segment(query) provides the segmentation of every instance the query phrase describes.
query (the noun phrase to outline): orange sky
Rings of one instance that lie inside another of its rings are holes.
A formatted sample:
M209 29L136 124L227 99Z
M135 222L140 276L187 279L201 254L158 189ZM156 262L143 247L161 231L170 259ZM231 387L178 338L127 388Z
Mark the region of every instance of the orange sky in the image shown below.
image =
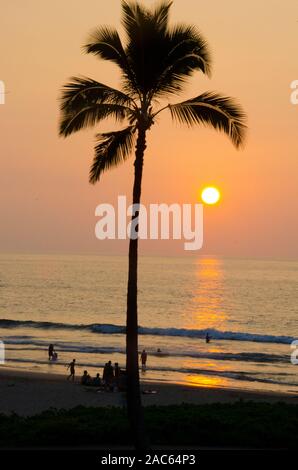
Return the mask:
M236 0L210 0L206 2L195 0L175 0L172 9L171 22L182 21L196 24L208 40L213 58L213 73L211 81L197 73L191 80L182 98L195 96L206 90L214 90L236 97L245 109L249 118L249 131L245 149L237 152L225 136L204 128L186 129L172 124L168 115L164 114L150 134L144 169L143 202L193 202L197 201L199 189L206 184L215 184L222 190L222 199L219 205L205 209L205 242L200 254L216 254L228 256L278 257L297 258L298 199L297 195L298 155L298 107L290 103L290 83L298 77L298 5L296 0L280 0L240 2ZM100 242L94 237L95 207L101 202L114 202L118 194L131 194L133 160L103 176L102 181L94 187L88 184L89 165L92 159L95 129L81 132L65 140L57 137L59 89L70 76L81 74L118 87L117 68L82 53L81 48L91 29L101 24L119 25L121 9L119 0L102 1L96 0L53 0L49 2L14 0L1 7L0 51L1 63L0 79L6 84L6 104L0 106L1 141L0 206L1 225L0 251L37 252L126 252L126 242ZM183 254L183 242L142 242L143 253ZM146 5L154 4L151 0L143 0Z

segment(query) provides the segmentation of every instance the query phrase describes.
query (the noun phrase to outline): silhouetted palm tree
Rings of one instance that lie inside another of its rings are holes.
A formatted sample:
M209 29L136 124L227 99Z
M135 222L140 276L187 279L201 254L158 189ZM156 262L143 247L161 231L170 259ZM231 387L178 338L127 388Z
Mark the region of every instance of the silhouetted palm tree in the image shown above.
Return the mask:
M213 92L206 92L181 103L160 105L160 100L169 98L183 90L186 79L198 70L209 76L211 65L207 44L195 27L182 24L170 27L168 23L169 12L172 2L165 1L150 10L138 3L122 1L122 22L126 35L126 40L124 45L116 29L109 27L101 27L95 30L83 50L98 57L116 63L120 70L122 82L121 91L86 77L76 77L64 86L61 104L60 134L65 137L81 129L96 125L104 119L112 117L121 123L125 121L128 125L120 130L98 134L94 160L90 170L90 183L96 183L103 172L125 161L131 154L135 145L133 204L140 204L143 162L146 145L146 133L156 121L157 115L162 111L169 111L173 119L189 126L200 124L208 125L227 134L237 149L243 143L245 128L245 115L239 107L232 99ZM145 442L139 383L138 348L137 275L138 253L138 239L129 239L129 265L127 299L127 320L126 341L128 390L127 395L128 413L134 432L136 446L140 449L145 447ZM132 217L135 223L138 216L136 212Z

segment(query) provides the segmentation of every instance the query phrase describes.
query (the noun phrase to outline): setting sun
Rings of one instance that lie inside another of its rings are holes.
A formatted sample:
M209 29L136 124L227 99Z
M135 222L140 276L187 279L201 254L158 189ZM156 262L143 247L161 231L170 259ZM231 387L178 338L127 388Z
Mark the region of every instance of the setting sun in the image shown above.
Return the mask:
M216 204L219 200L221 196L219 191L217 188L213 187L207 187L205 188L204 188L201 194L201 197L204 203L209 204L209 205Z

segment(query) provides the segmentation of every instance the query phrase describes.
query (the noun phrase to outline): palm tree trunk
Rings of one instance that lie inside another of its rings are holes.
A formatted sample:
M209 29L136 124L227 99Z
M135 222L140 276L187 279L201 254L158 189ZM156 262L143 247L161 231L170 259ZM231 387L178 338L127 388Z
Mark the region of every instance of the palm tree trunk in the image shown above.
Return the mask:
M129 247L129 266L128 279L127 302L126 358L127 380L127 404L128 414L135 443L136 449L142 451L148 449L145 429L143 411L141 401L139 377L138 344L138 321L137 298L137 280L138 258L138 238L134 239L130 238ZM134 175L133 198L133 204L139 204L141 196L141 188L143 165L144 152L146 147L146 128L139 125L134 166L135 170ZM138 216L138 212L132 216L132 221Z

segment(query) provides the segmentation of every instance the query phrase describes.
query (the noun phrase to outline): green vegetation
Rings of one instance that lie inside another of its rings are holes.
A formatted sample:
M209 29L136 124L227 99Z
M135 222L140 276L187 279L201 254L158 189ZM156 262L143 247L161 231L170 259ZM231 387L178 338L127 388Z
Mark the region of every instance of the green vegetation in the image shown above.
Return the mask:
M298 448L298 405L291 405L283 403L270 404L239 401L233 404L225 404L158 406L145 408L145 420L152 445L163 445L184 446L188 445L211 446L233 446L267 448ZM25 418L15 415L6 416L0 414L0 439L1 447L77 446L108 445L124 445L133 443L130 435L128 422L125 411L119 408L92 408L78 407L71 410L50 410L39 415Z

